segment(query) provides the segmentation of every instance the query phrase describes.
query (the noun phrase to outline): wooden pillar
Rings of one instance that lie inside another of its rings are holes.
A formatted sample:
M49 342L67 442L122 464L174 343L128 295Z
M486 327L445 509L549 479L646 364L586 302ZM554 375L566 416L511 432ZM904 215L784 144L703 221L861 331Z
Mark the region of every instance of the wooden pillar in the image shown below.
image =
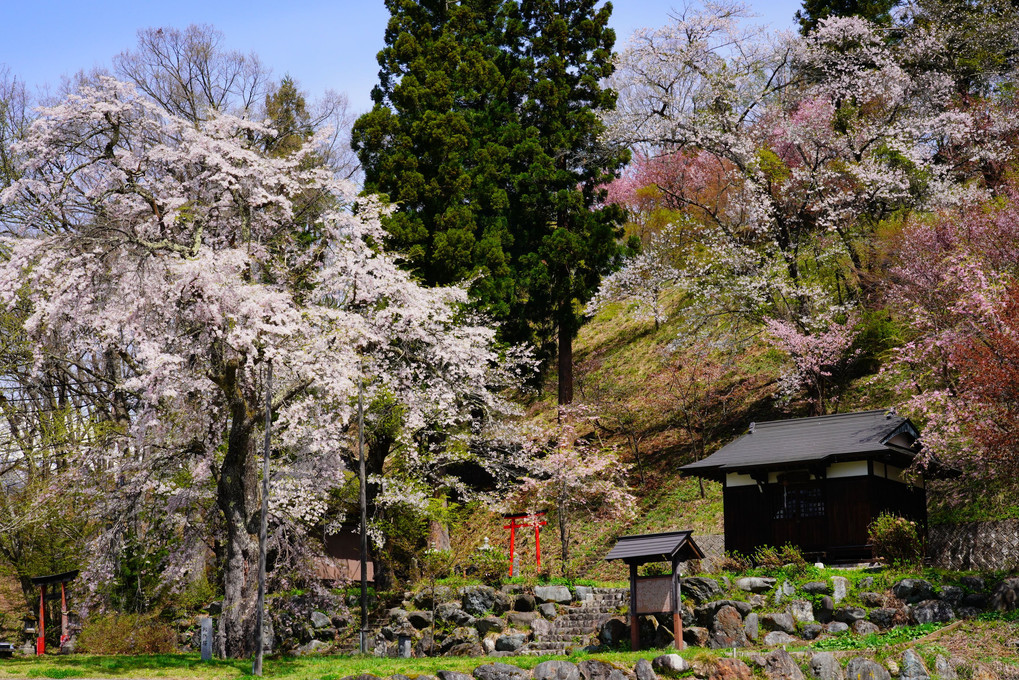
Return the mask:
M36 655L38 656L45 654L45 606L46 586L41 584L40 589L39 618Z
M630 606L631 632L631 651L639 651L640 647L639 624L639 618L637 612L637 598L636 593L637 571L637 563L630 563Z
M682 650L684 645L683 640L682 620L681 587L679 569L679 562L678 558L673 558L672 565L673 596L672 598L674 643L677 650Z
M536 565L540 571L540 525L539 520L535 517L534 524L535 535L536 555Z
M516 520L511 518L509 527L506 527L510 529L510 540L509 551L510 557L509 574L510 578L514 576L515 531L516 527Z

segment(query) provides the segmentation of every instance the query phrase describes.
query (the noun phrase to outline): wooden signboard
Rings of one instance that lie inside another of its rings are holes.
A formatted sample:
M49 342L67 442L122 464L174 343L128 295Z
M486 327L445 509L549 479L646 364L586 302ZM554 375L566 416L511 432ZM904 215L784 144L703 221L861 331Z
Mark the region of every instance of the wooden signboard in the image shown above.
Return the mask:
M673 605L674 581L672 575L659 577L638 577L636 584L636 612L640 614L673 613Z

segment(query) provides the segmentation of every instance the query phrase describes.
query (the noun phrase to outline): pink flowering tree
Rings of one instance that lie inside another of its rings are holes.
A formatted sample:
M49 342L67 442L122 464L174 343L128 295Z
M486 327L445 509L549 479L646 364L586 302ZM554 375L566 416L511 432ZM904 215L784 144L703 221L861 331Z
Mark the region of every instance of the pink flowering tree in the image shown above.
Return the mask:
M533 457L529 473L519 491L518 502L527 504L531 508L555 507L561 545L562 575L568 576L573 520L580 512L594 517L613 518L627 517L634 513L636 500L628 491L626 480L627 469L621 462L615 448L581 436L579 430L586 424L594 428L594 419L584 406L561 407L558 425L551 432L539 433L539 437L530 441Z
M4 258L0 265L0 304L29 309L22 325L38 368L53 360L94 390L84 412L103 425L104 437L81 446L61 483L89 490L105 528L95 540L89 582L106 581L125 527L156 516L174 550L163 572L166 579L185 578L207 556L210 526L217 529L224 604L217 641L220 654L240 658L252 652L258 545L258 459L268 367L272 368L273 467L272 521L299 530L318 520L343 472L341 453L352 447L350 425L359 385L364 385L369 403L377 393L394 394L403 406L405 428L464 423L471 412L499 413L507 407L491 388L513 377L492 372L501 362L493 347L493 331L462 316L463 289L422 289L375 245L382 241L379 205L307 158L315 149L314 142L283 158L267 158L252 142L273 132L256 122L221 114L197 123L174 117L126 84L102 77L41 113L16 151L20 178L2 193ZM303 213L313 195L316 213Z
M840 389L844 384L847 371L859 356L861 350L853 348L858 332L856 317L850 314L848 319L842 322L827 318L824 323L816 323L806 329L792 322L768 318L765 322L766 332L777 347L787 354L791 363L779 378L779 397L788 401L805 391L812 406L813 415L824 415L832 409L837 409Z
M875 26L857 17L826 19L808 37L772 36L747 26L745 6L711 2L704 11L685 10L664 28L637 30L620 56L614 85L620 93L619 107L608 118L609 134L651 158L679 158L694 181L679 184L663 177L654 182L705 224L700 239L702 256L683 271L708 314L738 314L760 320L767 316L818 317L828 313L826 300L853 300L868 292L874 228L885 218L915 210L933 210L962 204L981 193L986 168L1008 158L1017 121L1012 112L989 101L980 107L957 106L951 78L915 64L932 64L942 45L938 35L916 29L892 45ZM993 124L983 109L996 109Z
M974 204L959 210L946 211L931 219L911 221L891 245L894 262L886 292L888 301L910 333L890 368L902 376L904 408L923 423L924 458L951 464L983 480L1005 480L1019 464L1009 433L1014 431L1016 358L1016 288L1019 281L1019 196L1014 188L1006 187L996 204Z

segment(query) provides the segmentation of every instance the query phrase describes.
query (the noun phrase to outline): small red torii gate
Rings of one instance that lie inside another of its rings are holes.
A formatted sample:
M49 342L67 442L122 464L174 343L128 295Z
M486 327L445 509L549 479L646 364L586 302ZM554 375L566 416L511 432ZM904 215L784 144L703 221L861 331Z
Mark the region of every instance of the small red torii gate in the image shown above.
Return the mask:
M519 528L523 528L534 527L536 548L536 560L537 566L540 570L540 527L548 523L544 520L538 518L545 516L545 511L540 512L519 514L503 514L504 519L510 520L509 524L502 528L510 530L509 555L510 562L509 571L510 578L514 575L515 531Z
M41 655L45 654L45 626L46 610L45 605L47 586L59 583L61 591L61 629L60 646L62 651L69 640L69 625L66 592L66 583L72 580L78 576L79 570L46 576L36 577L31 578L32 583L40 587L39 614L37 633L36 655Z

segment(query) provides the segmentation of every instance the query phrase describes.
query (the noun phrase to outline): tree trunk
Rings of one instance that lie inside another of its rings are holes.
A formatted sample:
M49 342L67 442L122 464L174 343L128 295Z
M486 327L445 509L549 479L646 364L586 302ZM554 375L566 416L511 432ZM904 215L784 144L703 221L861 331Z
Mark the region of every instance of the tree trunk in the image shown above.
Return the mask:
M257 462L251 447L251 423L248 417L246 401L236 393L231 396L231 424L226 455L219 474L217 502L223 515L226 532L225 553L223 569L224 602L219 624L217 651L222 658L247 658L255 651L255 610L257 602L258 570L258 530L259 508Z
M565 320L561 318L558 324L558 402L559 406L571 404L574 396L573 353L572 343L573 339L571 329Z
M569 549L570 537L567 514L565 504L560 503L557 509L561 546L561 558L562 564L561 568L563 577L568 578Z

